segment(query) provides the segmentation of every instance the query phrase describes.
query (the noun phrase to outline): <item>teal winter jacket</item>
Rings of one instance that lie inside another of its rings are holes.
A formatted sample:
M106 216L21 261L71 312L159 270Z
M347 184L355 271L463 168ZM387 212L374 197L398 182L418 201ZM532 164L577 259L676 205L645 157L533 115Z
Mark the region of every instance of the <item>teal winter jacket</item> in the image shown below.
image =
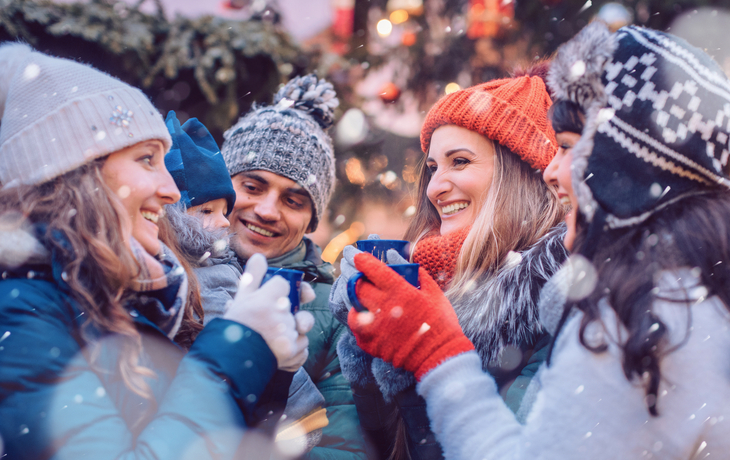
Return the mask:
M165 333L136 309L133 301L125 303L142 340L142 348L138 363L154 373L143 378L148 388L146 397L131 390L119 370L119 361L127 356L119 336L100 331L87 321L87 313L71 296L60 266L34 266L0 270L3 274L0 284L0 457L10 459L171 459L233 459L238 449L245 449L246 415L251 410L277 368L276 358L258 333L237 323L221 319L214 320L203 329L187 353L170 340Z

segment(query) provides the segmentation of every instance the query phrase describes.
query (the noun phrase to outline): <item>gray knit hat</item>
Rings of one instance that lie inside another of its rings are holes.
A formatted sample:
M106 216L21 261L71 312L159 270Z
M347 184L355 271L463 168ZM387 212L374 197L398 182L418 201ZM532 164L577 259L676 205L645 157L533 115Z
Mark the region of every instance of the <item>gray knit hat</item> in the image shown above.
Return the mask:
M8 43L0 46L0 184L10 187L20 184L36 185L49 181L93 160L146 140L155 139L162 141L166 150L170 148L171 139L161 115L140 90L89 66L65 59L57 58L35 51L26 44Z
M224 141L221 151L231 176L247 171L264 170L286 177L296 182L308 192L312 200L314 207L310 231L315 231L333 191L335 177L333 145L330 136L325 132L333 123L333 110L340 104L331 84L311 74L293 79L278 91L271 106L255 107L224 133Z

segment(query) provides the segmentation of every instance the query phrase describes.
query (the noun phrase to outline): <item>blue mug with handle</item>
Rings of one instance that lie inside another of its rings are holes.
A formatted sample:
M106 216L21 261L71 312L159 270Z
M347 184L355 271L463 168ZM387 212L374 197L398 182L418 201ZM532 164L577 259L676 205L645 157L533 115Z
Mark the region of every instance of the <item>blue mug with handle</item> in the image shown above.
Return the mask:
M281 268L269 267L262 281L262 284L277 275L282 277L290 283L290 289L288 297L291 304L291 313L294 314L298 311L300 304L301 283L303 280L304 272L296 270Z
M407 264L394 264L388 266L405 279L408 283L417 288L420 288L418 276L420 263L409 263ZM358 301L356 293L356 283L362 278L367 279L363 273L359 272L348 280L347 289L348 298L356 311L360 312L368 310Z
M388 249L395 249L404 259L409 260L409 242L405 240L370 239L366 240L360 240L356 242L357 249L371 254L382 262L387 263L387 258L386 254Z

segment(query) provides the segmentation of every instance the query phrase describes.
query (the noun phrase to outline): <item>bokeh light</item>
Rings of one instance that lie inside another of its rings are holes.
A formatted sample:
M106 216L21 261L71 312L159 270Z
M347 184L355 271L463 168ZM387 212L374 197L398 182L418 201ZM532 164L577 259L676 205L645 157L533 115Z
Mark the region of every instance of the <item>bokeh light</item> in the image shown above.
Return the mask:
M393 27L392 23L388 20L386 19L382 19L377 23L376 28L376 29L378 33L381 37L385 37L389 36L392 32Z

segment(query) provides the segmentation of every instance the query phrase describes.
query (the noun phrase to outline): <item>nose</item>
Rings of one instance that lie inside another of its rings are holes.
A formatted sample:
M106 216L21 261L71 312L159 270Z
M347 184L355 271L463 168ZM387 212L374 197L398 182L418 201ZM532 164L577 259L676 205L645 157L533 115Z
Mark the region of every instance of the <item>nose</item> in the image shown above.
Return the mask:
M157 194L162 200L164 204L172 204L177 202L180 200L181 196L180 192L172 177L164 166L160 172L160 182L157 190Z
M226 228L230 227L230 222L224 215L220 214L217 217L215 224L216 229L217 228Z
M278 206L279 200L278 193L271 191L264 195L256 204L254 208L254 212L262 221L269 222L275 222L281 219L280 211Z
M431 177L426 192L428 199L434 203L453 189L453 185L446 174L438 171Z
M548 184L553 186L558 185L557 176L558 169L559 165L558 154L556 154L550 162L543 172L543 178L544 182Z

